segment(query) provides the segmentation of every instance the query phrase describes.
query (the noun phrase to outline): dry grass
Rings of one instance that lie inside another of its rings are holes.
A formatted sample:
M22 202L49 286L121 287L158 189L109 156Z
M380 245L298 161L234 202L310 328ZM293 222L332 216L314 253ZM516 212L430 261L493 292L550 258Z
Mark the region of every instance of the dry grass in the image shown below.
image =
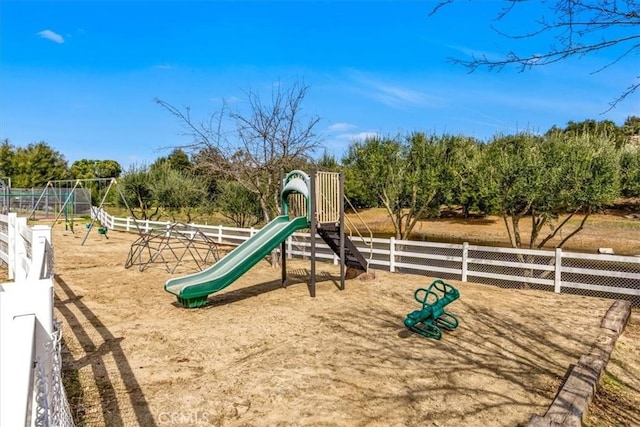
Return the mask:
M509 238L502 218L497 216L462 218L457 212L448 212L441 218L420 220L412 233L412 239L429 241L464 242L509 246ZM596 214L590 216L584 229L570 240L563 249L595 253L598 248L605 247L613 248L616 254L635 255L640 253L640 220L627 218L622 215L614 214ZM385 210L381 208L359 211L359 215L374 233L391 235L393 231L393 225ZM579 225L583 216L575 216L556 237L548 243L547 247L552 248L572 230ZM529 235L531 228L530 219L525 218L520 222L523 236ZM349 215L356 226L362 223L353 215ZM550 229L546 228L543 233L549 233Z

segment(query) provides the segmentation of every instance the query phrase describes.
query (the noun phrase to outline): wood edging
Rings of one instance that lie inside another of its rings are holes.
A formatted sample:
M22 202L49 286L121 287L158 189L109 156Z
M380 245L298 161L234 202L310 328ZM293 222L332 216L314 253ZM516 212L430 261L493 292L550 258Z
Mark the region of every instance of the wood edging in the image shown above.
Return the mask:
M631 301L616 300L608 310L601 322L600 333L596 341L592 346L588 354L582 356L576 365L572 365L567 372L566 380L548 409L544 416L532 415L526 427L557 427L561 426L580 427L586 418L589 405L597 390L601 376L608 363L618 338L627 325L631 312Z

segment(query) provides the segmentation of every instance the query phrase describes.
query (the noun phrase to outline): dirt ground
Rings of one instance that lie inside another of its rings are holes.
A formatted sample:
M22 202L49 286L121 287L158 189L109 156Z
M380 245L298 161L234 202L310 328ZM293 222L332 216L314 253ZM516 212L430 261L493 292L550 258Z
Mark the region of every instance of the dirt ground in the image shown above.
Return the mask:
M449 282L459 289L462 297L446 308L462 320L459 327L436 342L408 332L402 324L407 313L420 308L412 296L415 288L428 286L434 278L377 271L375 281L348 281L344 292L337 289L338 268L318 262L317 298L308 296L309 261L297 260L288 263L289 281L284 289L280 283L280 270L263 261L221 293L212 295L206 308L186 309L177 305L174 296L163 291L163 284L170 276L160 264L143 271L123 268L134 235L109 231L108 240L93 231L84 246L80 245L83 231L72 234L57 225L53 231L56 279L55 312L63 327L66 386L78 425L136 426L175 425L268 426L511 426L524 425L533 413L544 415L570 365L587 352L597 335L600 322L612 300L522 290L506 290L483 285ZM173 276L189 271L187 264Z

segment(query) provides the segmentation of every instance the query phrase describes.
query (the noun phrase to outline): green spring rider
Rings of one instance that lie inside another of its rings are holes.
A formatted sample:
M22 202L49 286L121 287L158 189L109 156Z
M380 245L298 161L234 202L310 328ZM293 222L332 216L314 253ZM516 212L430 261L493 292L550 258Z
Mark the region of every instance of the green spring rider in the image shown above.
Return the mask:
M442 329L451 331L458 327L459 321L456 316L444 310L444 307L459 298L460 294L457 289L441 280L435 280L427 289L419 288L414 292L414 296L417 301L422 304L422 309L414 311L408 314L404 321L405 326L410 330L425 337L439 340L442 335Z

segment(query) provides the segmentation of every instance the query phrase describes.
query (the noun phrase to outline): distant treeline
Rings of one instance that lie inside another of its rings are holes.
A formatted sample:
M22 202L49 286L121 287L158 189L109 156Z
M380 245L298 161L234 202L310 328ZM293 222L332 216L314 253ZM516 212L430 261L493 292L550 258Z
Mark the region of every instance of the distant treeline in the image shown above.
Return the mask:
M350 144L343 158L339 159L326 152L318 157L316 153L321 146L317 141L268 138L252 138L249 145L241 139L227 151L205 140L190 147L178 148L149 165L130 166L125 172L116 161L81 159L68 166L64 156L43 142L15 148L7 139L0 146L0 178L10 177L13 187L44 186L49 180L118 177L128 203L139 218L155 219L165 216L190 220L201 214L222 213L236 225L246 227L266 222L277 214L279 178L280 170L317 168L323 170L344 172L346 195L357 208L384 207L393 223L398 238L408 238L417 221L426 217L438 217L443 206L460 208L466 213L502 215L514 247L542 247L548 244L569 221L559 222L559 218L579 216L581 223L565 234L560 246L583 228L589 215L623 197L632 198L640 196L640 117L629 117L621 127L610 121L570 122L565 128L553 127L543 134L524 132L507 135L496 135L488 142L461 135L439 135L416 132L404 135L370 137ZM533 223L533 230L525 236L520 232L520 220L525 216ZM118 197L112 197L111 204L122 204Z

